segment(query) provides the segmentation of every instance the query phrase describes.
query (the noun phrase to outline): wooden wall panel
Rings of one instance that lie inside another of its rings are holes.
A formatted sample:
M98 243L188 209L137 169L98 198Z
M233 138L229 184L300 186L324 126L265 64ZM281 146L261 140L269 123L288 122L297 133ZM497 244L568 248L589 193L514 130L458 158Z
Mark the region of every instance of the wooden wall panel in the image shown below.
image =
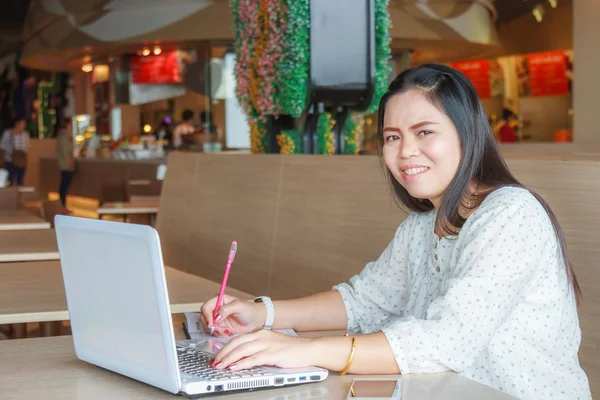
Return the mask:
M161 245L165 264L180 270L187 271L190 251L191 235L195 228L191 219L194 213L195 191L195 183L198 171L199 159L194 153L175 153L169 157L167 165L167 172L163 183L156 223L156 227L160 235Z
M330 289L333 284L345 281L352 275L360 272L367 262L376 260L393 236L398 226L405 216L394 202L387 182L377 159L373 157L345 157L294 156L285 158L282 186L282 194L276 234L274 263L271 268L270 295L277 299L298 297Z
M199 163L195 180L195 192L193 210L188 216L194 228L190 235L189 259L186 271L220 282L222 278L223 272L231 242L235 240L239 242L237 255L229 279L230 285L248 293L266 293L268 288L269 271L273 249L274 231L279 203L281 172L283 158L279 156L265 155L252 156L250 164L248 157L233 155L206 155L198 157Z
M580 361L589 378L594 393L600 393L600 266L598 262L600 254L600 174L600 162L569 161L515 160L508 159L508 163L511 170L522 183L542 196L549 204L556 215L566 235L570 257L576 274L583 291L583 305L579 311L579 315L582 332L582 343L580 351Z
M69 190L70 195L97 199L101 199L107 188L120 193L119 198L113 198L108 201L126 201L125 182L129 179L155 179L157 168L161 160L130 160L96 159L78 159L76 162L77 170ZM59 187L60 174L55 157L42 157L40 161L40 181L38 191L43 192L57 192Z

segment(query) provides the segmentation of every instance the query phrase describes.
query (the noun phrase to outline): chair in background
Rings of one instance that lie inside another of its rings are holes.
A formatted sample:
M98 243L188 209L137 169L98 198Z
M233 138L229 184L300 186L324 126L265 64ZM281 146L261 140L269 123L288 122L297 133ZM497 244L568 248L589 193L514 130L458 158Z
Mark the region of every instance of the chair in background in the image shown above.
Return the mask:
M120 185L111 184L109 185L106 184L101 187L100 192L98 200L101 207L104 203L115 202L123 202L127 201L126 188L122 184Z
M19 210L20 197L17 186L10 186L12 187L0 188L0 210Z
M129 202L139 203L146 202L158 202L162 188L162 181L147 179L129 179L126 184L126 196Z
M146 203L158 203L160 199L160 195L162 188L162 181L154 179L128 179L126 185L126 194L128 202L141 204ZM128 218L130 223L134 223L152 225L152 215L132 215Z
M70 215L69 210L64 207L59 200L45 200L40 203L40 209L41 217L47 221L51 223L51 227L54 228L54 219L56 215Z

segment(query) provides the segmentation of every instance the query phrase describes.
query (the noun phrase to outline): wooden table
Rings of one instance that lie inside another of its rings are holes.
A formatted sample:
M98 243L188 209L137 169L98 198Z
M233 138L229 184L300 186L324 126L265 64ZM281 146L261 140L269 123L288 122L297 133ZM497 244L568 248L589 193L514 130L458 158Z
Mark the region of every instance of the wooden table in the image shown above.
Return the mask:
M37 262L9 263L0 263L0 324L5 324L69 320L61 269L58 261L39 261ZM214 282L167 267L166 272L167 283L171 306L171 313L177 313L199 311L203 302L219 292L220 285ZM231 288L227 293L245 299L251 299L255 297Z
M15 400L29 400L37 398L48 400L131 400L184 399L148 385L79 360L75 357L71 335L57 337L0 341L0 398ZM457 400L509 400L514 398L493 389L452 373L441 374L371 377L361 376L361 378L400 378L403 382L403 393L402 400L421 400L434 399ZM354 375L348 375L341 377L333 371L325 381L292 387L251 392L243 392L219 396L201 397L225 400L256 400L327 399L340 400L345 399ZM181 337L176 330L176 337Z
M6 210L0 210L0 230L25 230L46 229L50 229L51 225L50 223L26 211L20 210L16 211Z
M40 229L34 230L0 231L0 262L34 261L47 260L59 260L59 255L55 231L52 229Z

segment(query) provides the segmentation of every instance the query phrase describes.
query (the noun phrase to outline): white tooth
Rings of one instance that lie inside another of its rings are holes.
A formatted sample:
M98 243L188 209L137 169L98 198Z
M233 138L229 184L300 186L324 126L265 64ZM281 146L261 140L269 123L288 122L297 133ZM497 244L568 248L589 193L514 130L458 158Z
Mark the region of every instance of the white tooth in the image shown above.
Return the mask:
M411 175L420 173L425 171L429 168L425 167L421 167L417 168L412 168L405 170L405 172L407 175Z

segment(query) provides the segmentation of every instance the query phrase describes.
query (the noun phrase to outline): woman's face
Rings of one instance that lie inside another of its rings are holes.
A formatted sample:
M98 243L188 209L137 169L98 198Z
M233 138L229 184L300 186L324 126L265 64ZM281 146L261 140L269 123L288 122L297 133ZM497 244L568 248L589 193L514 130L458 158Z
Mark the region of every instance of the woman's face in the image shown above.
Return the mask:
M385 164L395 178L408 192L412 197L429 200L437 207L439 202L457 171L461 158L461 148L459 136L455 126L448 116L437 108L418 90L410 90L391 97L386 106L384 118L383 137L384 141L383 154Z
M26 124L24 120L20 120L15 122L14 131L19 133L25 130Z

